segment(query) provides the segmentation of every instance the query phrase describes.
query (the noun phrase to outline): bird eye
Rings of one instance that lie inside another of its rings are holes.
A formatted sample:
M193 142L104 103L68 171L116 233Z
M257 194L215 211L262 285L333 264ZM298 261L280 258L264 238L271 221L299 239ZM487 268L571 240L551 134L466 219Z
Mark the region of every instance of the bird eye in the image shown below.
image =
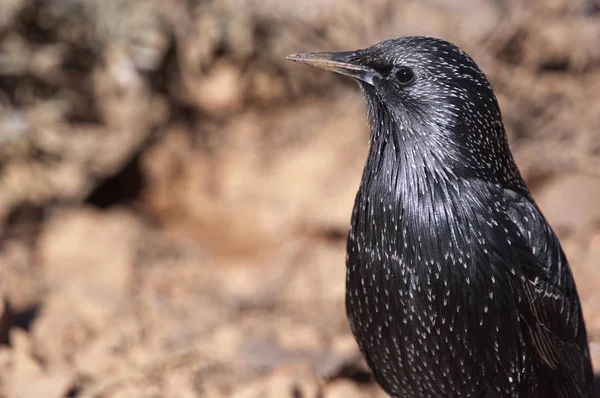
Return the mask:
M415 76L414 72L410 68L406 67L400 67L395 70L395 75L398 81L403 84L408 84L412 82L414 80Z

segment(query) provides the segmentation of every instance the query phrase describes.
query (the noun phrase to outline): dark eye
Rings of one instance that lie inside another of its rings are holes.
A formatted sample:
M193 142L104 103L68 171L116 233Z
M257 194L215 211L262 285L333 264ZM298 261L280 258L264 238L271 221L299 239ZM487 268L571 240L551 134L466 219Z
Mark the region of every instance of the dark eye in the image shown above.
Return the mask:
M394 73L398 81L403 84L408 84L412 82L414 80L415 76L414 72L410 68L406 67L398 67Z

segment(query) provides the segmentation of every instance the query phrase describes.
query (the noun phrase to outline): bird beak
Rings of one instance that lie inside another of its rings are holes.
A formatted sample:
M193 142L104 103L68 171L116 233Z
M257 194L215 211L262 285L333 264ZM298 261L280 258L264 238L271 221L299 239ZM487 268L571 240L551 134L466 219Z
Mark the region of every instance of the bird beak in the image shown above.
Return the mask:
M294 54L287 56L287 59L296 62L307 64L342 74L369 84L374 85L375 78L381 78L380 74L370 67L358 63L359 58L357 52L353 51L346 51L344 52L324 52L312 53Z

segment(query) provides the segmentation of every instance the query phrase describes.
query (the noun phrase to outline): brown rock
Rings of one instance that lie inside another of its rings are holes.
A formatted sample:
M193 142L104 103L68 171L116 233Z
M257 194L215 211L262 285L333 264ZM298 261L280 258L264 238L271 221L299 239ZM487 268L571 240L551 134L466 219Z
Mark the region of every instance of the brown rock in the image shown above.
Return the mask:
M578 291L582 304L588 337L590 341L590 347L592 359L596 370L600 370L600 293L598 290L598 280L600 280L600 271L598 267L598 260L600 257L600 231L591 236L589 243L589 248L586 259L579 268L574 269Z
M44 274L53 289L70 289L70 286L81 284L86 291L85 295L101 295L109 298L121 296L127 292L131 279L135 252L133 246L138 233L137 221L127 212L117 211L103 214L90 209L84 209L78 211L62 213L53 218L45 227L40 238L38 253Z
M126 352L119 352L119 346L120 328L114 328L107 331L89 344L87 344L80 350L76 353L74 366L82 376L94 379L100 379L123 373L129 370L129 364L123 360L125 356Z
M64 398L73 384L73 377L68 374L53 374L51 375L40 375L24 381L23 384L16 386L13 392L13 397L24 398Z
M320 396L320 390L319 383L310 369L305 366L298 364L283 367L277 370L266 378L258 380L237 390L232 394L231 398L291 398L299 396L305 398L316 398Z
M147 381L136 381L134 380L129 383L121 386L121 385L111 389L102 395L103 396L109 398L148 398L162 396L161 391L159 387L154 385L150 385Z
M600 372L600 338L589 342L590 355L592 359L594 369L596 374Z
M285 55L295 52L360 48L387 38L419 32L449 39L468 51L491 77L516 154L523 150L522 172L543 184L534 194L556 228L573 267L589 331L591 352L597 366L600 317L598 282L598 200L593 179L566 169L599 174L600 90L597 0L552 0L514 1L502 8L493 0L435 0L435 8L429 2L338 0L290 1L274 0L154 1L46 1L0 0L0 74L5 81L0 94L0 234L11 236L0 243L0 290L16 312L41 303L30 333L17 332L11 346L0 346L0 397L64 395L70 373L76 373L82 397L240 397L346 396L387 397L378 387L343 379L349 369L366 370L344 317L344 239L367 148L365 104L356 86L346 78L287 62ZM134 205L168 231L143 231L130 213L88 209L82 204L95 188L115 175L102 189L142 181L142 193ZM30 205L40 213L29 233L16 233L15 214ZM72 209L57 213L56 207Z
M202 110L214 115L219 115L230 114L238 110L242 104L245 87L246 84L242 77L239 67L235 65L227 63L218 63L209 71L207 75L197 77L189 80L189 91L194 100L196 105Z
M8 379L8 384L7 389L9 397L27 398L63 398L73 383L73 377L69 372L55 368L51 373L45 373L42 368L32 356L32 345L26 332L20 329L14 329L11 333L11 345L13 349L10 369L11 373Z
M14 320L12 310L9 305L3 294L2 287L2 277L0 273L0 346L8 344L9 340L9 332L11 327Z
M135 254L135 244L139 228L138 224L128 213L120 211L101 213L89 209L57 214L45 227L40 238L38 253L43 271L51 291L41 312L32 329L38 353L48 361L61 361L72 354L83 344L89 341L103 327L108 327L112 322L115 312L119 311L127 297L132 277ZM55 343L60 340L64 345ZM53 336L52 340L46 337Z
M334 381L325 388L324 398L364 398L365 394L356 384L350 381L341 379L343 380Z
M42 298L43 288L39 273L32 261L32 252L25 242L14 239L4 243L2 250L0 250L0 264L2 264L0 271L0 290L12 310L18 312L27 310L39 304Z
M596 177L579 174L566 174L553 179L534 193L535 199L552 226L557 229L562 229L570 231L581 230L600 220L600 185L600 178Z
M194 388L193 379L188 372L174 372L167 375L164 383L165 385L165 398L196 398L198 395Z

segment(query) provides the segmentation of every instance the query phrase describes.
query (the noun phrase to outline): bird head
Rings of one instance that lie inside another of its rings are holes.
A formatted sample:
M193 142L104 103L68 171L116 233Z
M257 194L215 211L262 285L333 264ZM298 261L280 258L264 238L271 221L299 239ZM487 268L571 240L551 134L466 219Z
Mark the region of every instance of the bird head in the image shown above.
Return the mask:
M290 60L308 64L349 76L358 82L367 100L367 111L371 129L371 151L380 151L390 142L397 153L409 151L414 154L408 161L424 163L430 167L465 173L505 184L520 184L520 177L510 153L499 107L491 86L484 74L469 55L451 43L437 38L415 36L388 40L365 49L351 51L296 54L288 56Z

